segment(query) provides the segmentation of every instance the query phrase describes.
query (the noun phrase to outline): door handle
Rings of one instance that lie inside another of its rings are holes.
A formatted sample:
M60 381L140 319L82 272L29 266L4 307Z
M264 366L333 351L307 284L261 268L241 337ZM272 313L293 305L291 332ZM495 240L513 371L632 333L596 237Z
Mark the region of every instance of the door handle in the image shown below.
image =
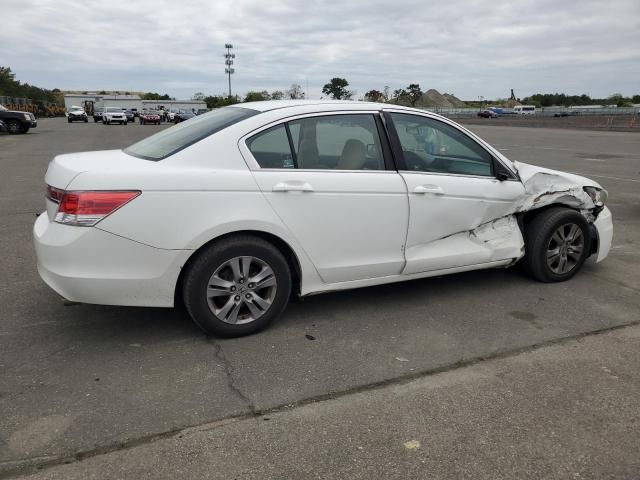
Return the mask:
M442 188L436 185L419 185L414 188L413 193L418 194L425 194L444 195L444 192Z
M291 182L280 182L273 186L272 191L275 192L313 192L314 188L308 183L304 182L295 183Z

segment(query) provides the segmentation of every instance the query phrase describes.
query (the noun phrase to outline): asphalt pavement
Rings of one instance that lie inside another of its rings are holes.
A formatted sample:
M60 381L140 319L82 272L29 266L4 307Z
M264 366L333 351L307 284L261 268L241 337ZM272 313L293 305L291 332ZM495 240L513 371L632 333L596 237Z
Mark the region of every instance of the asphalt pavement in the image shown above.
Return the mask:
M373 389L394 389L399 381L428 379L434 372L456 368L486 358L505 357L539 346L640 321L640 246L640 134L627 133L475 126L470 127L513 159L590 176L607 188L615 225L613 250L605 263L588 265L570 282L550 285L533 282L516 269L481 271L311 297L291 303L281 320L261 334L239 339L219 340L205 337L180 310L108 307L87 305L67 306L38 278L30 233L36 214L44 209L44 174L49 160L59 153L124 147L164 127L138 125L67 124L63 119L45 119L27 135L0 135L0 272L0 478L62 463L157 443L184 430L237 419L256 418L271 410L340 396L344 401ZM591 388L587 381L575 388Z

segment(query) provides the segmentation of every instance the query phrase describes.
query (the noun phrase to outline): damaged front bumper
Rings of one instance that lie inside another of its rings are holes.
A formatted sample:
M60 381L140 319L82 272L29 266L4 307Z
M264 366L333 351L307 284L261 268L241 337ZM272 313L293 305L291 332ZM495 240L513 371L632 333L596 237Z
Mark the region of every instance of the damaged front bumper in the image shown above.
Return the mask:
M593 224L596 234L596 238L592 239L597 242L597 248L595 260L596 263L600 262L608 256L612 245L613 231L612 215L609 209L605 206L599 214Z

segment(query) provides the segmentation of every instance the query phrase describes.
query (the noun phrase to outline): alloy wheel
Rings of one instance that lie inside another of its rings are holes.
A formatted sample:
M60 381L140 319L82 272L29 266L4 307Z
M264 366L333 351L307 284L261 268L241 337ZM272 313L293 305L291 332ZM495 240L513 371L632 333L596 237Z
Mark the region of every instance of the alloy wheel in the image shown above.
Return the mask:
M580 227L574 223L567 223L558 227L551 237L548 244L546 253L547 265L553 273L561 275L570 272L580 261L584 248L584 236Z
M228 324L244 324L252 322L263 316L270 308L276 296L277 284L275 273L271 267L261 259L251 256L241 256L228 260L218 267L208 280L206 295L209 308L218 319Z

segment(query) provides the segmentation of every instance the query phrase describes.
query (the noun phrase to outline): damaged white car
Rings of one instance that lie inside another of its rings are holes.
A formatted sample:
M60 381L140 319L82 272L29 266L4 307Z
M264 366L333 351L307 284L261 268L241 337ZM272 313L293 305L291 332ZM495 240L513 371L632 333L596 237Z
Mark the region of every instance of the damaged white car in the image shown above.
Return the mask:
M281 314L292 294L307 295L492 267L508 267L522 260L533 277L546 283L570 279L591 255L597 263L607 256L612 242L612 219L606 204L607 193L599 184L583 177L510 161L487 143L451 120L423 111L392 105L360 102L278 101L242 104L218 109L163 131L122 150L67 154L53 158L46 175L46 213L38 217L34 229L39 274L55 291L70 301L114 305L169 307L183 301L193 319L206 333L236 337L260 330Z

